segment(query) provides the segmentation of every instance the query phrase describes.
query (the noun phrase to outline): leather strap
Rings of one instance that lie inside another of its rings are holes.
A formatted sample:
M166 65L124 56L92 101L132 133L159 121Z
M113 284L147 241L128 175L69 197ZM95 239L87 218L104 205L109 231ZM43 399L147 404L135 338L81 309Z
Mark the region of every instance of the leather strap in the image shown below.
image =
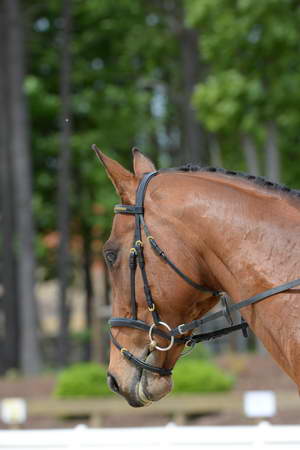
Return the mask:
M145 223L142 217L142 222L146 236L150 243L152 248L157 254L159 256L185 281L189 284L194 288L203 292L208 292L215 296L219 296L221 292L217 290L213 290L207 287L202 285L195 282L181 271L168 257L164 251L160 248L156 241L151 235L149 229Z
M143 208L144 204L144 200L147 187L151 179L159 174L159 171L153 171L155 172L150 172L145 174L140 183L136 192L136 202L135 206L138 207Z
M259 302L267 298L285 291L294 287L300 285L300 278L292 281L278 286L265 291L261 293L255 295L243 301L231 305L226 308L226 314L239 310L243 308ZM189 323L180 325L171 330L170 335L174 336L190 331L208 322L216 319L225 315L223 310L217 312L200 319L197 319Z
M131 295L131 306L132 318L136 320L137 318L137 307L135 291L135 277L137 264L136 259L136 254L135 252L131 252L129 258L130 275Z
M162 376L170 376L172 373L172 369L163 368L151 365L147 363L136 357L124 347L120 347L122 346L116 341L111 332L110 333L111 341L112 341L114 345L118 348L126 359L131 362L136 366L142 369L147 370L151 372L156 373Z
M151 326L146 323L146 322L140 320L136 320L120 317L122 318L111 318L108 322L108 323L111 328L114 327L125 327L137 329L144 331L149 332ZM154 327L152 333L162 337L163 338L169 341L171 340L171 336L162 330L156 327ZM190 339L185 336L181 336L183 337L175 337L175 342L179 344L182 344L188 341Z
M211 340L212 339L216 339L229 334L236 331L241 330L242 330L244 337L248 337L247 330L248 326L247 322L243 321L239 324L233 325L232 326L219 329L210 332L198 334L193 335L187 342L187 346L191 346L191 345L202 342ZM189 341L191 341L191 344L189 344Z

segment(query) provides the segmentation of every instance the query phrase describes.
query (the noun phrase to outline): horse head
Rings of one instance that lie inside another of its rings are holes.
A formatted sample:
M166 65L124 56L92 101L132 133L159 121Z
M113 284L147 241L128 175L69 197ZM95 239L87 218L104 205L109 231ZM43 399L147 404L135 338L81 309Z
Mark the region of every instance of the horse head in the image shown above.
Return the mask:
M195 244L197 240L189 221L189 204L194 201L185 194L184 186L173 182L172 174L155 176L157 173L153 163L138 150L133 149L133 174L115 161L102 153L97 147L93 146L123 204L116 207L111 234L103 249L110 276L112 291L112 305L111 336L112 342L108 375L108 383L111 389L126 398L130 405L137 407L144 406L163 397L172 390L171 372L185 345L188 341L189 331L181 336L171 336L170 331L182 323L190 321L204 314L216 304L218 300L214 290L218 283L208 274L199 249ZM197 286L204 289L196 290Z

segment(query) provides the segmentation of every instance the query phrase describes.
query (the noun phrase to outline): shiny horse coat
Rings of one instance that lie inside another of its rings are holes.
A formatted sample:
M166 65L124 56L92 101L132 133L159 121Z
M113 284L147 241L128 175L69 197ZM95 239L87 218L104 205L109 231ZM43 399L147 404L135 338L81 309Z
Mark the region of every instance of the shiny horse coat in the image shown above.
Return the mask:
M156 172L152 163L138 151L134 151L134 175L95 148L122 200L121 208L128 208L127 212L120 210L114 220L112 233L103 250L110 269L113 293L112 345L108 381L112 389L125 397L132 406L142 406L161 398L171 390L171 371L185 343L191 341L190 332L206 320L200 318L215 305L223 292L228 293L234 302L231 306L223 302L221 311L210 315L224 315L230 322L230 311L242 308L241 313L275 359L299 386L299 325L294 316L299 317L299 293L290 289L300 283L295 279L300 274L298 246L300 221L300 210L297 192L288 193L284 188L254 177L213 169L205 170L190 166L170 171L160 171L158 176L153 176L143 193L145 198L142 211L134 211L136 192L147 172ZM145 290L145 270L135 276L134 291L135 302L132 301L132 279L129 275L128 255L136 256L136 241L145 242L143 251L144 266L147 270ZM166 250L170 262L185 276L179 278L170 265L155 254L153 243ZM136 216L142 217L140 239L136 239ZM246 323L242 322L237 327L245 332ZM201 286L203 290L195 293L195 286ZM185 283L185 277L196 285ZM238 303L246 298L246 303Z

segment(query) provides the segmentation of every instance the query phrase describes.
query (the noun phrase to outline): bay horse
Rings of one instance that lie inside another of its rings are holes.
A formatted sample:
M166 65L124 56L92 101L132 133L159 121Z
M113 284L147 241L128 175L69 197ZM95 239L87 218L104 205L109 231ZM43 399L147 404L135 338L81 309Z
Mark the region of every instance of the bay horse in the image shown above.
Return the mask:
M294 280L300 275L300 193L258 177L226 170L189 165L174 169L156 171L153 163L137 149L132 150L134 174L93 146L123 203L116 207L111 234L103 249L110 274L112 290L111 348L108 375L108 386L125 398L131 406L141 407L165 397L172 389L171 372L185 345L190 343L192 330L201 323L201 318L222 299L224 315L230 319L230 311L235 307L239 309L244 319L284 371L300 386L300 291L291 289L300 284L300 280ZM258 298L263 291L264 302L250 301L241 307L240 299ZM227 296L231 298L233 307L228 307ZM245 331L242 323L239 328Z

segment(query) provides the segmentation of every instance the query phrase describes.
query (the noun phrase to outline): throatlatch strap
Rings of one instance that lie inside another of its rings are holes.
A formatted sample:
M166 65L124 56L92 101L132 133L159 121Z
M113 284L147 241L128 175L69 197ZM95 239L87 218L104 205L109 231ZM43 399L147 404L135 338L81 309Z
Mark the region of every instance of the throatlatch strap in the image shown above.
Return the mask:
M160 248L156 241L151 234L148 227L145 222L143 216L141 216L141 222L143 226L145 234L151 245L151 246L158 256L160 256L180 277L194 288L203 292L209 292L214 296L218 296L222 293L217 290L212 290L206 287L195 282L181 271L168 257L164 251Z

